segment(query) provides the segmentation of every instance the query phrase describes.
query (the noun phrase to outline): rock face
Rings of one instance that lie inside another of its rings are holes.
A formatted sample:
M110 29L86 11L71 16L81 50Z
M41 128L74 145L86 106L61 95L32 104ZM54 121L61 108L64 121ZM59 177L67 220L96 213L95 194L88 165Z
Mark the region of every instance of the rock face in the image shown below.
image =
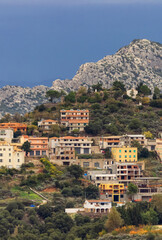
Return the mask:
M121 48L116 54L107 56L95 63L92 62L83 64L79 69L75 76L70 80L62 80L58 79L53 82L52 88L56 90L60 90L62 89L68 92L72 90L77 90L81 86L85 86L87 87L102 81L104 87L109 88L115 80L122 81L125 85L127 89L131 88L132 86L136 87L141 81L148 85L153 92L154 87L156 86L162 90L162 44L154 42L144 39L141 40L135 40L127 46Z
M43 85L30 88L29 87L25 88L18 86L10 86L8 85L0 89L0 116L1 116L7 113L13 114L17 112L21 114L23 114L27 112L32 111L35 107L36 106L46 102L47 100L45 96L47 90L48 92L49 88Z

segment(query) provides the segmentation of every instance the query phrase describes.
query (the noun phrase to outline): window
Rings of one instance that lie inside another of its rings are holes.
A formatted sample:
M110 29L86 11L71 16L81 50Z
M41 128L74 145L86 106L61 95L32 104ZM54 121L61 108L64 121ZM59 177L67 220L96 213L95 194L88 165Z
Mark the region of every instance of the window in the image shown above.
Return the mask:
M121 150L118 151L121 153Z
M46 151L42 151L42 155L46 155Z
M131 152L131 150L128 151Z
M129 158L131 158L131 155L129 155Z
M89 167L89 162L83 162L83 167Z
M136 150L132 151L135 152L136 152Z
M127 150L124 151L127 152Z
M9 151L11 151L11 148L9 148Z
M137 155L132 156L135 158L136 156Z
M11 162L11 159L9 159L9 162Z
M94 167L99 167L100 166L98 162L95 162L94 165Z
M121 155L119 155L119 158L121 158Z
M34 151L31 151L30 154L30 156L34 156Z
M127 155L125 155L125 158L127 158Z
M40 156L40 151L36 151L36 156Z
M1 160L0 158L0 162L3 162L2 158Z
M20 159L17 159L17 162L20 162Z

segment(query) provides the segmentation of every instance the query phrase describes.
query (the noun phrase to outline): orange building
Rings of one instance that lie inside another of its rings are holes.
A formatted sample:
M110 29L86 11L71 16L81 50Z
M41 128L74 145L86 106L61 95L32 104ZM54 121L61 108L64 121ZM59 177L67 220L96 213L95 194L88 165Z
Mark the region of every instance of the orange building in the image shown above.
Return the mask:
M27 130L27 125L23 123L12 123L8 122L10 123L0 123L0 128L3 129L1 128L8 129L13 129L14 131L15 132L19 130L20 130L20 131L25 133Z
M73 131L74 129L78 129L80 131L84 131L85 126L88 125L89 121L89 110L76 110L70 109L72 110L61 110L60 113L60 120L61 124L69 128L69 132Z
M22 145L25 141L31 142L30 143L31 152L29 154L30 157L36 157L47 156L49 155L48 150L48 138L46 137L36 137L25 135L24 135L20 137Z

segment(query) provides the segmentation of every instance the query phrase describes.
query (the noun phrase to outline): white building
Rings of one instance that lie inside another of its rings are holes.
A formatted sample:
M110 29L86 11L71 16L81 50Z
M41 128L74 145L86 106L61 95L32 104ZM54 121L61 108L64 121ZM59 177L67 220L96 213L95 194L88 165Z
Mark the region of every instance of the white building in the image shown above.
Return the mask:
M11 143L11 142L13 138L13 130L11 129L0 129L0 140L2 141L6 141L10 143Z
M24 159L25 153L24 151L9 143L2 141L0 143L0 167L4 166L8 168L20 168L23 163L24 163Z
M58 124L60 123L56 120L49 119L47 120L42 120L38 122L38 125L39 129L43 131L43 132L47 132L51 130L52 126L56 124Z
M134 88L130 88L132 89L127 90L127 94L130 98L131 97L135 99L138 93L138 91Z
M64 137L59 137L61 138L54 137L49 139L49 144L50 152L53 154L55 154L55 150L59 145L60 149L62 147L74 147L76 153L79 154L91 154L91 146L93 142L94 141L92 141L85 137L78 137L66 136Z
M84 206L85 212L98 213L108 213L112 207L112 203L108 200L86 200L84 204Z

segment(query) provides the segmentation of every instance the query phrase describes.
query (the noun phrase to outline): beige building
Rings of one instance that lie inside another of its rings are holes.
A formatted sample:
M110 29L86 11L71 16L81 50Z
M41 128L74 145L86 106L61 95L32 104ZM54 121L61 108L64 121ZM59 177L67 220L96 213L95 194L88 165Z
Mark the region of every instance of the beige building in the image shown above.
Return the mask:
M13 138L13 130L11 129L0 129L0 140L2 141L6 141L10 143L11 143L11 142Z
M78 154L91 154L91 147L92 141L85 137L78 137L67 136L63 137L59 137L61 138L54 137L49 139L49 154L50 160L58 164L59 165L70 165L75 163L76 165L76 159L75 155Z
M4 141L1 141L0 144L0 167L4 166L8 168L20 168L20 167L24 162L24 160L25 152L18 148L19 147L14 146L11 144Z
M60 123L56 120L49 119L47 120L42 120L38 122L38 126L40 131L48 133L50 131L51 131L52 126L56 124L58 124Z
M76 158L76 164L81 166L83 168L88 168L92 169L96 168L96 169L100 168L98 169L103 169L105 164L105 159L92 159L94 158L86 159L80 159Z
M100 149L104 149L118 146L120 145L120 140L121 136L107 136L105 137L101 137L99 141L99 143Z

